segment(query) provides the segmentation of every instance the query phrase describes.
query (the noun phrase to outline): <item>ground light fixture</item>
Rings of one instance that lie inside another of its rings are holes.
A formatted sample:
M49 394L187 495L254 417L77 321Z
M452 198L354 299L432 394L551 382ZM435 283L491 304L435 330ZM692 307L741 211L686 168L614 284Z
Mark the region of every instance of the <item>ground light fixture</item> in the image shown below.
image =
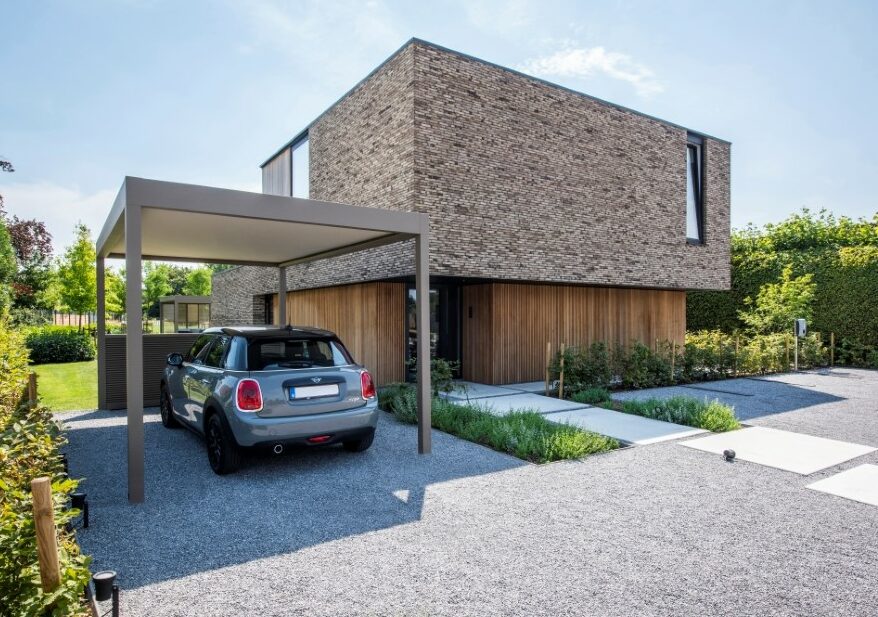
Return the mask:
M115 571L109 570L96 572L92 577L95 590L95 599L100 602L104 602L111 599L112 605L109 613L114 617L119 617L120 613L119 592L119 587L115 582L117 575ZM104 613L104 617L108 613Z
M86 493L80 492L75 492L71 494L71 507L80 510L82 519L82 524L83 528L89 528L89 506Z
M731 449L726 449L723 453L724 458L727 462L731 462L735 460L736 455L735 451Z

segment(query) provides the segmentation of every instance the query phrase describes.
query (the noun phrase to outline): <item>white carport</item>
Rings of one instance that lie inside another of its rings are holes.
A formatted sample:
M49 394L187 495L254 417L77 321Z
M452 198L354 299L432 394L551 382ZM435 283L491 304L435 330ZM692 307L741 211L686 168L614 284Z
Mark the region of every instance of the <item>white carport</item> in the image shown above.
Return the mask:
M431 452L430 429L431 402L428 295L429 218L424 214L345 205L312 200L136 178L126 177L97 241L97 325L99 374L103 374L105 361L105 259L125 257L127 329L126 340L128 497L131 502L145 501L144 479L143 378L143 332L133 325L142 322L142 260L168 260L278 267L278 288L281 299L286 293L286 267L297 264L411 239L415 239L416 267L418 410L418 452L424 454ZM279 323L286 323L286 302L279 301Z

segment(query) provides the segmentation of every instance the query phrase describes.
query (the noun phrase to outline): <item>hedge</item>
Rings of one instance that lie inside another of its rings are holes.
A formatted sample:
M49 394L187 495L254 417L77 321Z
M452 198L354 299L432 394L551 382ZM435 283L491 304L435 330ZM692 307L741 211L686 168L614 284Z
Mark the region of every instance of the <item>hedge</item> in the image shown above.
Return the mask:
M72 362L94 360L96 353L94 338L89 331L67 326L45 326L28 329L26 336L26 345L30 352L31 362L35 364Z
M91 614L83 602L83 594L90 577L88 567L90 559L80 553L74 534L65 526L79 511L67 508L70 493L77 487L77 481L67 478L59 451L65 440L59 426L46 407L30 408L21 401L28 374L27 354L22 334L0 324L0 416L0 560L0 617L41 617L46 615L84 617ZM40 582L30 483L35 477L51 477L54 499L55 519L58 531L61 584L53 594L43 594Z
M755 297L763 284L776 282L785 265L792 265L794 277L811 272L816 286L812 321L809 325L810 331L823 333L825 343L833 332L838 342L845 340L849 350L859 349L860 353L851 352L843 356L845 363L878 366L870 357L878 346L878 313L873 305L878 295L878 214L871 220L854 221L844 217L838 219L825 212L815 214L805 210L780 223L759 228L751 227L732 234L732 282L730 292L687 292L687 327L691 330L720 330L730 333L743 328L737 314L744 306L744 297Z

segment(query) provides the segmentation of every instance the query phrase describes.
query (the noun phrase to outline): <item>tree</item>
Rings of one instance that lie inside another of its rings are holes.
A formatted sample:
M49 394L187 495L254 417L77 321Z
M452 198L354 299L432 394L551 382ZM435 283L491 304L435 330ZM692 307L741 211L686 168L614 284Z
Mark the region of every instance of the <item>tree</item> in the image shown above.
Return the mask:
M212 273L210 269L206 267L193 268L187 272L186 283L183 291L184 295L203 296L207 296L211 294L211 279Z
M172 267L168 264L152 262L145 262L143 270L143 283L144 287L143 296L143 308L145 316L154 317L158 316L160 297L173 294L173 287L171 282L172 272Z
M41 298L51 282L52 237L43 222L34 219L24 220L14 216L6 221L15 253L17 269L13 283L14 291L14 306L19 307L31 308L35 307L52 308L51 306L42 306ZM0 210L0 216L6 216Z
M107 268L105 272L105 287L106 291L105 298L105 307L107 312L113 314L121 314L125 313L126 299L126 288L125 273L123 268L118 275L114 270Z
M76 227L76 239L73 245L67 248L58 268L61 301L68 309L80 315L78 326L82 326L81 314L95 310L96 306L96 253L88 227L79 222Z
M759 333L783 332L792 328L794 320L798 318L812 319L812 307L816 286L813 281L813 274L809 273L799 277L793 277L791 264L783 269L779 282L761 285L755 302L748 296L744 302L749 308L741 311L739 315L742 321L752 330Z
M0 221L0 312L5 314L8 310L11 303L13 278L16 271L16 263L14 250L12 246L10 234L4 221ZM13 166L7 161L0 159L0 170L7 172L14 172ZM0 194L0 213L2 213L3 203L3 198Z

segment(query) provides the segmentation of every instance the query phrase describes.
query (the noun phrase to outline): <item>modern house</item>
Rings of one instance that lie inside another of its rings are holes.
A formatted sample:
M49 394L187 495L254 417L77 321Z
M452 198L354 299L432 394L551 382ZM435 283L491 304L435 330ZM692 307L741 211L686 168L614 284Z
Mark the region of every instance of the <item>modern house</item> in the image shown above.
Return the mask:
M496 384L543 379L547 345L571 344L684 341L686 291L730 288L730 143L566 88L413 38L262 164L263 193L429 214L431 230L430 269L431 350L439 356L460 362L463 379ZM359 361L370 367L381 384L405 379L413 341L413 252L400 243L287 268L286 316L290 323L324 327L338 332ZM278 278L275 270L245 265L214 274L212 324L273 323L277 315Z

